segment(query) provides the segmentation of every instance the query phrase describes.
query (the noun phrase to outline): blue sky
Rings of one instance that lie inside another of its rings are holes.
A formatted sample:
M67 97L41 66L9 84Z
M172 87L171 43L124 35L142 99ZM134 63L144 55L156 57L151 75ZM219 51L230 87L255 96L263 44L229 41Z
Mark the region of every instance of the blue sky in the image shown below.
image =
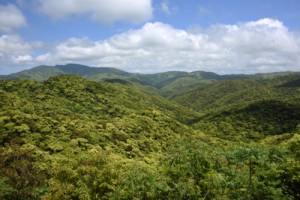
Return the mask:
M1 0L0 5L0 74L7 74L41 65L51 65L71 63L78 63L96 67L113 67L132 72L153 73L173 70L180 71L210 71L222 74L237 73L255 73L281 71L300 71L300 0L254 0L250 1L232 0L221 1L217 0L95 0Z

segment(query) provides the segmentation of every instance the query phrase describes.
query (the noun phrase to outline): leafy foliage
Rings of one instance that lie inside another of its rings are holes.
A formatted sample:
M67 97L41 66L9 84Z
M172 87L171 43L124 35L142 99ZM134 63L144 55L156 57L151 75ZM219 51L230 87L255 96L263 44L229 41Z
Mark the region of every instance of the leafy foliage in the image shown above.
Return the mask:
M201 112L207 114L218 111L230 110L230 109L242 107L246 105L252 104L259 101L268 100L293 101L299 102L300 96L299 98L300 87L284 87L285 84L289 84L294 81L299 79L299 75L295 74L293 75L277 76L273 77L248 79L232 80L221 81L211 84L206 87L200 87L186 92L180 93L174 96L173 100L180 104L193 109Z
M134 84L119 78L127 74L116 70L117 77L112 77L106 82L93 82L80 77L66 74L52 77L42 82L30 80L0 81L0 199L299 199L299 136L300 132L299 117L298 86L283 85L297 79L291 76L271 78L260 84L255 80L242 80L230 82L231 87L214 84L207 86L207 96L212 98L211 104L224 99L224 107L212 109L210 103L199 113L146 91ZM181 80L186 80L184 73L176 72L152 77L144 80L164 87ZM245 100L256 92L252 87L252 82L256 87L271 88L271 98L259 101ZM234 94L249 85L251 85L236 102L225 96L225 92ZM216 85L223 88L220 97L209 96L209 90ZM219 77L214 74L199 73L190 73L196 77L203 76L213 82ZM81 66L77 66L72 73L83 74L95 74L94 68L83 72ZM60 66L60 70L65 72L70 69ZM234 84L244 82L242 87Z
M263 101L252 104L243 108L235 109L205 116L198 123L194 124L194 127L201 130L211 134L225 139L234 140L245 140L243 139L258 140L263 139L269 135L277 135L287 133L292 133L296 131L297 127L300 122L300 103L293 103L278 101L270 100L268 101Z

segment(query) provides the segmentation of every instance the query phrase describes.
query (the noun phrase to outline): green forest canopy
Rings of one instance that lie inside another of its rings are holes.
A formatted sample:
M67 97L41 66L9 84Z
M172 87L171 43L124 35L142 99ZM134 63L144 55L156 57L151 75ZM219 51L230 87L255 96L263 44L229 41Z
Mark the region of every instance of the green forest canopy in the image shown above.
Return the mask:
M300 136L299 87L295 86L295 79L289 76L269 79L264 84L256 84L257 80L233 80L229 88L223 88L223 83L217 82L195 90L206 90L199 96L216 97L208 101L216 104L215 109L208 104L200 102L190 102L203 99L188 98L182 95L188 105L176 103L163 98L132 84L100 82L89 81L81 77L72 75L60 75L41 82L30 80L0 80L0 151L1 157L0 166L0 199L300 199ZM258 92L263 97L254 101L248 100L250 96L259 96ZM261 91L268 91L270 95L266 99ZM193 105L198 105L197 109L193 109ZM242 84L243 90L237 87ZM221 90L217 89L219 83ZM258 90L252 88L263 88Z

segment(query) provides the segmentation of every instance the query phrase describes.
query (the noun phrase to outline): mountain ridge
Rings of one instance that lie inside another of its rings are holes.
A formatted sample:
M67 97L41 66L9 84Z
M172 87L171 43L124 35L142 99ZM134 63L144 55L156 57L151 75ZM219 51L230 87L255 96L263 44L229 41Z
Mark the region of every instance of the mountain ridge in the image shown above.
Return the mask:
M114 68L106 67L93 67L77 64L67 64L65 65L61 65L49 66L43 65L19 72L7 75L1 75L0 79L6 79L10 80L21 79L30 79L38 81L43 81L53 76L64 74L78 75L93 81L115 81L118 79L130 82L147 87L164 97L169 97L175 94L174 91L183 91L201 86L205 86L212 83L225 80L229 80L257 78L267 78L277 76L292 74L300 74L300 72L284 72L264 73L245 75L247 74L234 74L220 75L214 72L198 71L189 72L177 71L171 71L152 74L132 73ZM123 81L116 81L121 83Z

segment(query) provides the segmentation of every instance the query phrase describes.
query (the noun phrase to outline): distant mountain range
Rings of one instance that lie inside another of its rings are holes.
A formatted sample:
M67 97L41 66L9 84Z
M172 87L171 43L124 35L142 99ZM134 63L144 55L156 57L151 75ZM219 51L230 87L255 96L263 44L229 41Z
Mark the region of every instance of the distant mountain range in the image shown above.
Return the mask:
M228 80L237 80L255 78L263 78L272 77L280 75L299 74L295 72L283 72L247 75L242 74L226 75L220 75L215 73L202 71L188 72L172 71L160 73L152 74L129 73L115 68L97 67L93 67L77 64L67 64L65 65L47 66L43 65L30 69L8 75L4 75L0 76L0 79L7 79L11 80L20 79L29 79L38 81L42 81L46 80L50 77L63 74L67 74L78 75L89 80L96 81L100 81L115 82L124 84L131 83L135 83L156 91L161 95L165 97L169 97L180 91L185 91L189 89L195 88L219 81Z

